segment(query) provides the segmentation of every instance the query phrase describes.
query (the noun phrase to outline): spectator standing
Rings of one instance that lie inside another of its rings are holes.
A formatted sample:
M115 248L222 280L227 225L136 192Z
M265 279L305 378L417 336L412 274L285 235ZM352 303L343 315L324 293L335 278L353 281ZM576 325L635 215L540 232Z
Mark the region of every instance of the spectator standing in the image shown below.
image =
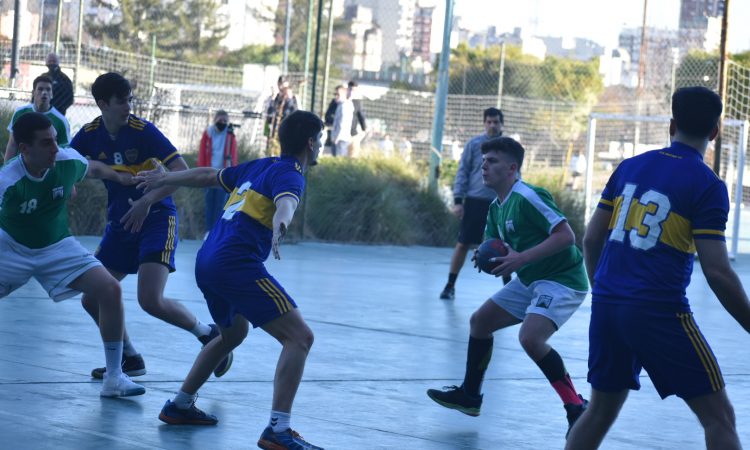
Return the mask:
M49 53L46 59L46 65L49 71L44 74L52 80L52 99L51 104L64 116L68 108L73 104L74 98L74 91L72 82L66 74L61 70L57 54L53 53Z
M237 144L233 129L229 123L229 117L227 112L219 109L214 116L214 123L205 130L201 139L198 158L198 167L212 167L216 169L221 169L238 165ZM205 192L205 207L206 229L210 230L219 218L222 212L224 205L228 199L228 193L219 187L206 187Z
M361 95L359 92L358 82L352 80L348 82L347 96L351 101L354 108L353 119L351 124L352 148L352 154L355 155L359 154L360 145L366 134L366 120L363 112Z
M349 148L352 142L352 138L351 131L355 113L353 104L350 98L348 98L346 89L342 85L338 90L338 95L341 100L336 109L332 134L332 141L334 146L335 156L350 156L349 152Z

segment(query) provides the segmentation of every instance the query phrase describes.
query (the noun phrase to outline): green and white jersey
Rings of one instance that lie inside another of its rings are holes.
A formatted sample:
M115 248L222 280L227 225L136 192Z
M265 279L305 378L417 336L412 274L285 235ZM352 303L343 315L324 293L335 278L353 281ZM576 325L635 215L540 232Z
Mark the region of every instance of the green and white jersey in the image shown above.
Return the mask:
M66 204L72 192L73 185L83 179L88 169L88 162L74 148L63 148L57 153L55 166L47 170L41 178L34 177L27 172L21 156L12 159L0 169L0 227L17 242L29 248L36 249L47 247L71 235L69 230Z
M68 147L71 139L70 134L70 126L68 121L64 115L59 112L56 108L52 107L46 112L42 113L50 119L57 133L57 137L56 140L59 147ZM30 112L36 112L33 102L16 108L7 129L12 133L13 126L18 118L23 115Z
M485 231L485 238L501 238L517 252L522 252L537 245L548 238L553 228L566 219L558 208L549 192L542 188L525 183L519 180L502 203L496 198L490 206ZM588 290L588 281L583 262L582 254L574 244L558 253L526 265L517 271L517 275L521 282L527 286L534 281L543 280L554 281L572 289L582 291Z

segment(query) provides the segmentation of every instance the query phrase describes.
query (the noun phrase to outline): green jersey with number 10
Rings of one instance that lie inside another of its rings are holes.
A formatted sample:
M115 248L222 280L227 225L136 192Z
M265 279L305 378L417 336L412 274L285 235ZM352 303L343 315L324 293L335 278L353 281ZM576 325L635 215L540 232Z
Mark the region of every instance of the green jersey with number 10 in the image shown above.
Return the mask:
M33 177L26 169L21 156L11 159L0 171L0 227L17 242L29 248L35 249L47 247L71 235L69 230L66 204L72 192L73 185L84 178L88 168L88 161L72 148L60 148L56 156L55 166L51 168L40 178Z

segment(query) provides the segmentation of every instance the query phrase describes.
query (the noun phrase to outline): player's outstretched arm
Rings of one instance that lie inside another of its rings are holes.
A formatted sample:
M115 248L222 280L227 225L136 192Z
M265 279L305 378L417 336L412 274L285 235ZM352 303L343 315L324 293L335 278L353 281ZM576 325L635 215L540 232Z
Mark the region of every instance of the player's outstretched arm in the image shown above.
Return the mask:
M612 213L603 209L597 208L592 217L587 225L583 241L583 249L584 261L588 276L590 285L593 289L594 276L597 265L607 239L609 223L611 219Z
M217 174L218 170L211 167L201 167L173 172L168 172L161 168L149 171L140 172L136 175L135 179L138 184L137 188L142 189L147 193L165 186L207 187L218 186Z
M738 276L731 266L727 253L725 241L702 239L696 239L695 241L702 270L710 287L726 310L746 331L750 332L750 302Z
M279 247L281 241L285 235L289 225L292 219L297 206L299 202L293 197L289 196L285 196L276 201L276 210L272 219L273 230L272 245L272 251L275 259L280 259Z
M177 186L165 186L157 188L151 189L140 198L136 200L128 199L131 207L123 216L120 221L124 229L133 233L139 232L144 222L150 211L151 206L172 194L177 188ZM168 169L173 172L188 170L188 166L182 158L175 158L169 163ZM159 161L156 165L159 170L165 170Z
M110 166L98 161L89 161L88 163L89 167L86 175L92 178L110 180L125 185L130 185L135 184L134 177L128 173L115 171Z

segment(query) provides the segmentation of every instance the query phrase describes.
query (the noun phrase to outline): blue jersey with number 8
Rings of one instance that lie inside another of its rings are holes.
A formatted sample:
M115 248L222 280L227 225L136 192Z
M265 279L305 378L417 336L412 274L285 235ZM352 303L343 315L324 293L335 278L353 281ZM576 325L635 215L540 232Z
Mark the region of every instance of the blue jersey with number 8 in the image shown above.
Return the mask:
M610 178L602 194L598 207L612 212L608 238L595 273L593 292L594 301L624 304L677 304L689 309L685 291L689 283L693 267L696 239L712 239L724 241L729 204L726 186L704 162L702 156L697 150L675 141L670 147L645 153L622 162Z

